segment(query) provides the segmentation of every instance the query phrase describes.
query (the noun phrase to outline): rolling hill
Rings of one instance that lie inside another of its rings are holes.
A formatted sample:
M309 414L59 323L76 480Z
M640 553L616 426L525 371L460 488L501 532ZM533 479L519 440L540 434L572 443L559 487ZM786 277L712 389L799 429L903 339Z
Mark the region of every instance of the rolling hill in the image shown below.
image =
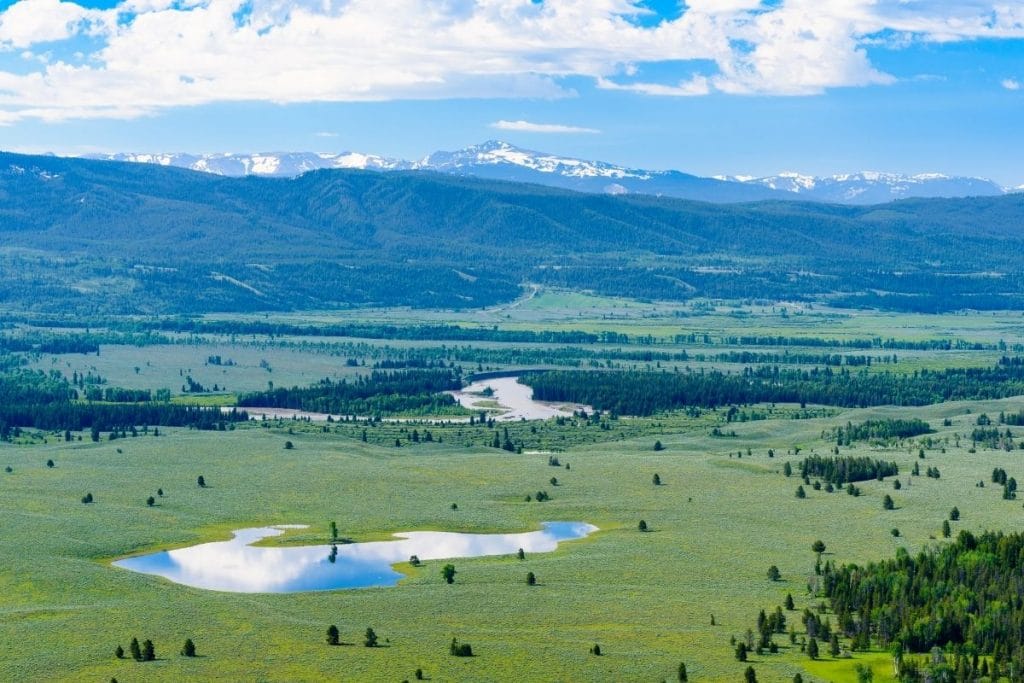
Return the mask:
M184 313L220 310L345 307L354 305L481 306L515 298L525 281L646 298L686 299L694 297L828 299L836 303L916 309L1024 307L1019 257L1024 251L1024 196L915 200L865 207L778 201L723 205L649 196L584 194L554 188L438 173L319 170L294 178L226 177L158 165L0 153L0 301L8 309L122 313Z

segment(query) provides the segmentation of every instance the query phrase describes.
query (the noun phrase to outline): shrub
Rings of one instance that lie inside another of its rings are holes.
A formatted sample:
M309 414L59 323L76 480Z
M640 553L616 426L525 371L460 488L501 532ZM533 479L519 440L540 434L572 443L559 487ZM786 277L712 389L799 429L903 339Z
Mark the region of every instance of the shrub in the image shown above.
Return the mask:
M339 645L339 633L338 628L334 625L330 625L327 630L327 635L326 640L329 645Z
M645 520L640 520L638 524L638 530L642 532L647 532L648 530L648 526Z
M661 485L661 479L658 473L655 473L652 478L653 485L657 486Z
M659 440L655 442L653 449L655 451L663 451L664 447L662 443Z
M536 586L536 575L532 572L528 572L526 578L526 582L528 586Z
M453 564L445 564L441 571L441 575L448 584L453 584L456 570Z
M207 484L203 475L199 475L197 478L197 485L201 488L205 488Z
M472 657L473 655L471 644L465 643L459 643L456 638L453 638L450 647L450 653L452 656L463 657Z
M364 646L370 648L377 647L378 642L378 638L372 627L367 627L364 637Z

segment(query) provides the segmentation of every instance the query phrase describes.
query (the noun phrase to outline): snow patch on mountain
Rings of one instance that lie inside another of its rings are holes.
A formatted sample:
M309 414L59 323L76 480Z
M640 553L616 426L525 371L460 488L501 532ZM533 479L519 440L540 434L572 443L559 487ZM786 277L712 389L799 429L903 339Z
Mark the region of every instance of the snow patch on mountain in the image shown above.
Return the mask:
M675 171L652 171L522 149L505 142L493 140L454 151L439 151L413 162L353 151L330 153L113 154L94 158L171 166L227 176L295 177L307 172L325 169L355 169L381 171L419 170L508 181L537 183L581 191L611 194L647 194L713 201L752 201L760 199L789 199L860 204L882 203L909 197L943 197L990 196L1013 192L1024 192L1024 186L1004 189L990 180L933 173L906 175L874 171L865 171L821 177L789 171L770 176L726 175L703 178Z
M630 169L602 162L594 162L542 153L518 148L502 141L490 141L453 152L435 152L416 164L415 168L444 172L457 173L480 166L494 166L505 165L572 178L606 178L615 179L630 178L646 180L651 178L652 172Z

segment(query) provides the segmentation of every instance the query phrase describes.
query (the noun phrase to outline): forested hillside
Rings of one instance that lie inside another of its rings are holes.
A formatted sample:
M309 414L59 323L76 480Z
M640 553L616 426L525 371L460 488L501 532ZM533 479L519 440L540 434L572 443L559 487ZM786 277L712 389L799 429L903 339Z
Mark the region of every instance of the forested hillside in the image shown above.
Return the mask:
M224 178L173 168L72 159L0 154L0 304L17 309L117 313L155 313L338 307L369 304L462 307L484 306L516 298L524 281L638 297L684 299L697 296L808 299L827 297L841 304L916 310L1024 307L1019 257L1023 247L1024 195L956 200L910 200L872 208L776 202L725 206L652 197L592 196L536 186L429 174L319 171L294 179Z

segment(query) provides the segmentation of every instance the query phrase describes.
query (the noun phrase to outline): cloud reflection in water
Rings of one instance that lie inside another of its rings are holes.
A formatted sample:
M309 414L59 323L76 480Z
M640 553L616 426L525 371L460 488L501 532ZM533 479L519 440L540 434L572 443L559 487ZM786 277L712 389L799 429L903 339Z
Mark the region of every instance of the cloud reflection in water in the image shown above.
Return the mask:
M262 539L283 534L286 526L243 529L235 532L233 540L209 543L118 560L113 565L134 571L161 576L177 583L210 590L249 593L281 593L394 585L403 577L390 566L416 555L422 560L450 559L515 553L520 548L527 552L549 552L555 550L560 541L582 538L597 530L595 526L580 522L546 522L540 531L512 534L478 534L420 531L394 534L399 540L339 545L333 562L331 545L291 547L254 547L250 545Z

